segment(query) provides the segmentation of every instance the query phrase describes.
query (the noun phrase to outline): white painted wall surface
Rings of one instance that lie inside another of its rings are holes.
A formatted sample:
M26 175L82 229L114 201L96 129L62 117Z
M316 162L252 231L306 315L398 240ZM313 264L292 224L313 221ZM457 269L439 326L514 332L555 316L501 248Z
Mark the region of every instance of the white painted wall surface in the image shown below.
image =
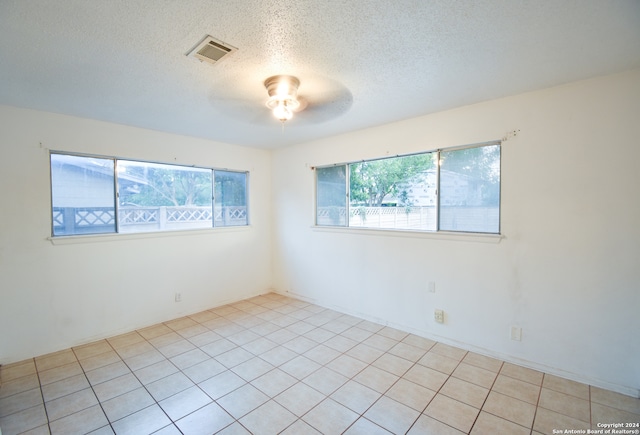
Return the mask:
M278 150L273 155L274 284L279 292L289 292L330 307L374 319L436 339L555 374L637 396L640 392L640 101L640 70L636 70L466 107ZM314 229L314 173L309 167L495 140L518 128L520 134L504 143L502 154L502 239L498 244L467 238L452 240L442 237L411 237L351 230L329 232ZM511 341L509 335L511 325L522 327L522 342ZM433 322L434 308L444 309L447 321L443 325ZM428 281L436 282L436 293L428 293Z
M66 116L0 106L0 199L0 364L21 360L156 323L269 291L272 276L271 257L271 198L270 152ZM86 243L53 245L50 241L50 189L48 149L154 161L250 171L250 227L209 231L84 238ZM182 302L174 302L174 292L182 292Z

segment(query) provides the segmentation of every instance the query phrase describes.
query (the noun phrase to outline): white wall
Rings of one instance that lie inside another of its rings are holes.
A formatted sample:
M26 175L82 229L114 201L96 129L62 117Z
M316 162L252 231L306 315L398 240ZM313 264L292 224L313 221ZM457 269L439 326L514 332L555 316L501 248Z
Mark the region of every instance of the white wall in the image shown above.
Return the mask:
M388 323L436 339L552 373L636 396L640 393L640 121L640 70L465 107L278 150L273 156L274 285L279 292L295 294L318 303ZM314 172L308 167L494 140L517 128L520 134L504 143L502 158L502 238L499 243L471 238L413 237L348 230L330 232L313 229ZM512 324L523 328L522 342L512 341L508 335ZM444 326L432 321L435 307L447 312ZM436 293L427 293L427 281L436 281Z
M0 364L17 361L181 316L269 291L271 284L271 181L270 152L66 116L0 106L0 196L2 200L0 217ZM171 163L190 164L250 171L250 190L251 224L249 228L155 235L91 237L83 243L53 245L49 240L51 223L48 149L122 157ZM182 303L173 302L176 290L182 293Z

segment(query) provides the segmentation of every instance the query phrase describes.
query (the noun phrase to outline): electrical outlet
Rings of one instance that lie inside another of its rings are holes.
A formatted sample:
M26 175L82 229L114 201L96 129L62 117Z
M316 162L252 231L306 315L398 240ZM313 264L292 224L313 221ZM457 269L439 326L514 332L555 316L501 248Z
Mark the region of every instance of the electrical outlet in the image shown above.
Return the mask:
M517 341L521 341L522 337L522 328L520 327L515 326L511 326L510 335L511 340Z
M175 302L181 302L182 298L182 297L181 293L177 292L175 294Z
M440 323L444 323L444 311L440 309L436 309L434 312L434 318L436 322Z
M428 291L431 293L435 293L435 282L433 281L429 281L428 284Z

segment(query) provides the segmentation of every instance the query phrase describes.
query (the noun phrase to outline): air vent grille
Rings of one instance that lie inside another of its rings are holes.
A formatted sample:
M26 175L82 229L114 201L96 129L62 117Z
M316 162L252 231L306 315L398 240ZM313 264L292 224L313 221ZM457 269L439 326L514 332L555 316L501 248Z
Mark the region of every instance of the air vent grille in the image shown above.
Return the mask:
M221 60L224 57L237 50L236 48L216 39L209 35L208 35L190 51L187 56L198 59L198 60L214 64Z

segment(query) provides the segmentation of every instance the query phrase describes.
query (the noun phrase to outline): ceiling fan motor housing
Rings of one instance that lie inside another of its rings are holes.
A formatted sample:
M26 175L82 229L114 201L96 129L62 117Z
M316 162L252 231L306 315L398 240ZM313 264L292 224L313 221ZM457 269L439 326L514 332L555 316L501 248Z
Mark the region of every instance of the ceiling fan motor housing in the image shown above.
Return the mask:
M272 110L278 106L283 104L290 110L294 111L301 105L297 98L297 92L300 84L299 80L295 77L287 75L277 75L268 78L265 80L264 85L267 90L269 97L268 101L266 103L267 107Z

